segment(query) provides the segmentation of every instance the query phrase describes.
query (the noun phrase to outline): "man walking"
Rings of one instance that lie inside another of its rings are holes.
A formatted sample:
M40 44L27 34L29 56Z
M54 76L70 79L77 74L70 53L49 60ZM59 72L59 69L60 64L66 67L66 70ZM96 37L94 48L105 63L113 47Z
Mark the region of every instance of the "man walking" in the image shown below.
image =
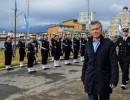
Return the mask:
M125 28L122 29L123 33L123 37L119 37L115 44L116 44L116 47L117 45L119 49L118 52L118 58L119 62L122 72L122 83L121 87L122 89L126 89L126 84L128 83L129 79L129 69L130 55L130 37L128 36L129 30L129 29L125 27Z
M85 91L87 93L88 93L89 100L110 100L110 93L112 93L112 89L116 87L117 86L119 73L118 68L118 62L116 53L116 49L114 43L110 40L102 36L102 26L100 22L98 21L92 21L90 24L90 32L92 36L88 42L86 43L85 48L85 58L83 66L81 79L84 85ZM101 99L98 99L99 98Z

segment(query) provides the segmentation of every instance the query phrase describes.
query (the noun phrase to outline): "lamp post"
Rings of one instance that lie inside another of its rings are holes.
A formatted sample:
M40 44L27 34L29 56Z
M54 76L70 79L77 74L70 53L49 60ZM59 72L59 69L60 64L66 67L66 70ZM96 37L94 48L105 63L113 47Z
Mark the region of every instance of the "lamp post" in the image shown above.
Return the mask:
M87 0L88 2L88 25L89 23L89 0Z

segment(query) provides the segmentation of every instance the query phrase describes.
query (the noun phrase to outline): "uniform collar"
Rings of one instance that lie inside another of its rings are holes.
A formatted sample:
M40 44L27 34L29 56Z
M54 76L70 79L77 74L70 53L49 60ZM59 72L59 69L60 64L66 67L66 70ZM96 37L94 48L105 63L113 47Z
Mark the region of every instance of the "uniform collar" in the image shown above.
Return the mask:
M125 40L126 41L128 37L129 36L125 37L123 35L123 40Z

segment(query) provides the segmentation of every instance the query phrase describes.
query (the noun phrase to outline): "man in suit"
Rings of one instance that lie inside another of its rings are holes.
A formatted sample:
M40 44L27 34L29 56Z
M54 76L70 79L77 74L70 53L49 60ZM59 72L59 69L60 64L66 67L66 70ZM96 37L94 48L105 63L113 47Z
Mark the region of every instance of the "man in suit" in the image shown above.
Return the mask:
M118 68L118 62L116 53L116 49L114 44L110 39L102 37L102 26L100 22L98 21L92 21L90 24L89 29L90 27L90 32L92 36L88 42L86 43L85 48L85 59L83 65L82 74L81 79L84 85L85 91L87 93L88 93L89 100L110 100L110 93L112 93L112 89L116 87L117 86L119 73ZM101 99L98 99L99 98Z
M128 83L129 79L129 69L130 55L130 37L128 36L129 30L129 29L125 27L122 29L123 33L123 35L122 33L123 37L119 37L115 44L117 47L118 45L119 50L118 51L118 58L119 62L122 72L122 83L121 87L122 89L126 89L126 84Z

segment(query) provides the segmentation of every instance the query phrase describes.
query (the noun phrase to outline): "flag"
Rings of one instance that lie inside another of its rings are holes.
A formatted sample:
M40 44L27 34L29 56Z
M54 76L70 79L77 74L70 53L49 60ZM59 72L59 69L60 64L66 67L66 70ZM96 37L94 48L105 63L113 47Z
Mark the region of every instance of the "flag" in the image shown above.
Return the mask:
M120 18L118 25L118 30L119 36L123 37L122 36L122 25L121 20Z
M27 19L25 12L24 14L24 29L28 29L28 25L29 27Z
M15 9L17 12L17 4L16 0L15 1Z

